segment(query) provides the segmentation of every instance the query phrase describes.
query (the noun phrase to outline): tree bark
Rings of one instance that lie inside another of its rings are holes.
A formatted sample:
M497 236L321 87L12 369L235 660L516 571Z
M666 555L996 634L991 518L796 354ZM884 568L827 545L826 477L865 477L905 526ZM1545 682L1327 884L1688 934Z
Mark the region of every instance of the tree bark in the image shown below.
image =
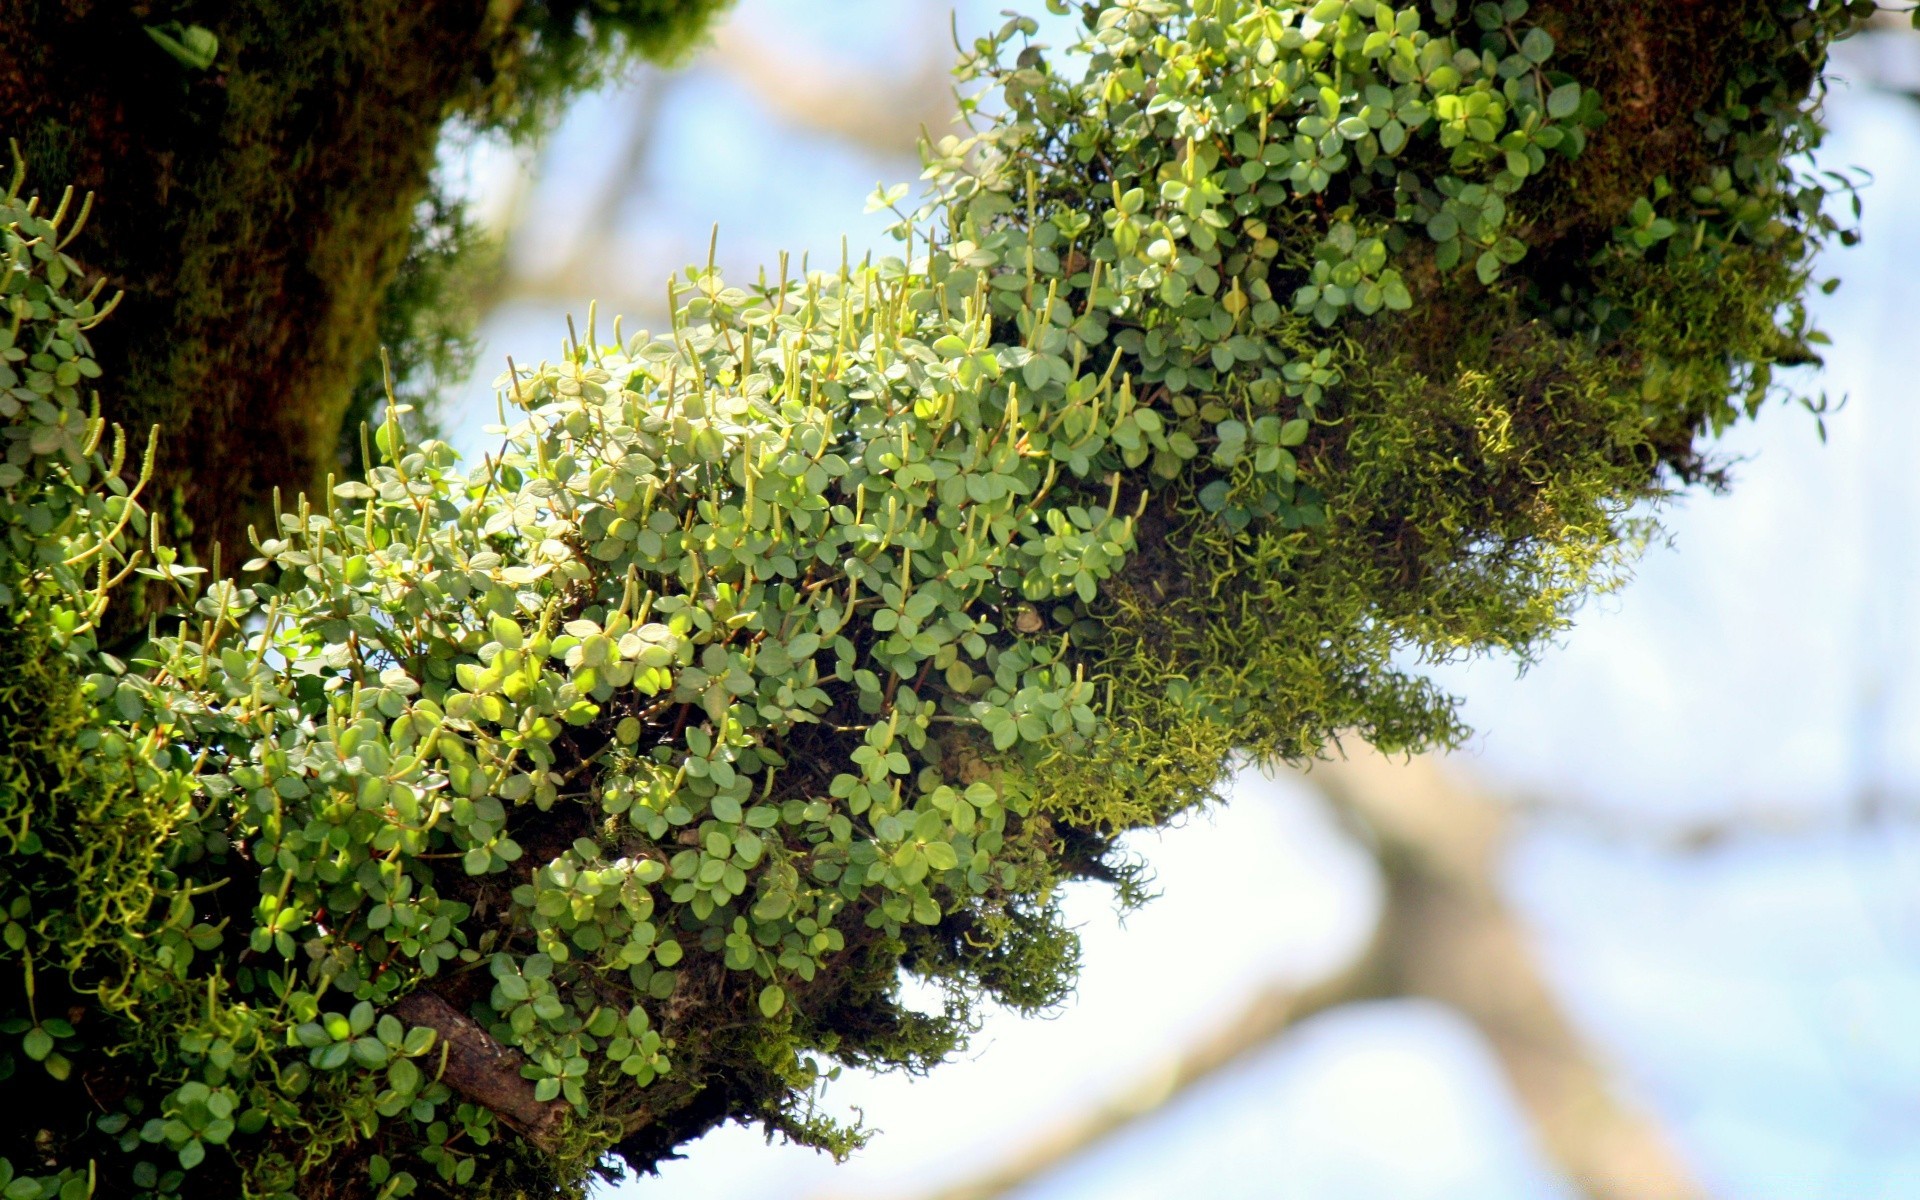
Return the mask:
M390 1011L406 1024L433 1029L437 1040L429 1063L440 1079L464 1097L492 1111L504 1123L544 1151L554 1151L568 1106L560 1100L542 1101L536 1097L533 1083L520 1075L525 1056L495 1041L481 1026L430 991L418 991L395 1003Z
M380 301L407 249L416 206L425 195L443 121L474 84L500 31L486 0L221 0L185 6L57 0L18 0L0 73L0 135L19 141L35 187L93 192L92 229L74 247L85 264L127 295L119 312L93 335L108 382L101 394L105 415L140 434L157 423L163 434L154 503L202 557L219 542L230 566L245 558L247 526L268 527L276 488L290 504L340 469L335 450L353 383L372 355ZM204 70L178 61L150 35L148 26L179 15L218 37L217 58Z

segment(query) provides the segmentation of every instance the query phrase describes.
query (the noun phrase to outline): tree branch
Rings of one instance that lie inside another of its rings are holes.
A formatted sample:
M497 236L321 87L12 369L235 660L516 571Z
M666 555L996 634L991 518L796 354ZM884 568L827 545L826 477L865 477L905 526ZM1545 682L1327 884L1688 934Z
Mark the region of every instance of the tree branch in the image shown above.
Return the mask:
M951 124L958 110L943 38L936 33L926 39L915 63L907 74L886 79L848 70L834 62L796 57L791 45L775 45L746 31L744 21L732 21L716 31L716 52L709 60L779 120L883 154L916 154L923 128L937 133Z
M1535 954L1530 933L1503 900L1497 880L1508 842L1507 814L1500 804L1463 788L1430 757L1399 765L1370 754L1348 761L1316 764L1306 778L1337 804L1364 821L1389 890L1380 929L1387 994L1423 997L1447 1005L1472 1022L1491 1045L1546 1151L1584 1195L1596 1200L1688 1200L1706 1195L1657 1125L1617 1094L1605 1061L1578 1033L1555 997Z
M1381 919L1366 950L1339 974L1307 988L1276 985L1263 990L1227 1024L1207 1034L1147 1080L1044 1132L983 1175L930 1195L928 1200L993 1200L1084 1153L1272 1042L1304 1020L1345 1004L1384 998L1426 998L1446 1005L1474 1024L1494 1052L1547 1153L1587 1200L1705 1200L1705 1193L1654 1122L1615 1093L1607 1066L1566 1017L1538 965L1527 930L1505 903L1496 880L1507 846L1508 815L1502 806L1455 783L1431 758L1393 764L1370 753L1360 760L1316 763L1304 777L1347 817L1377 860L1387 892Z
M526 1058L494 1040L482 1027L432 992L422 991L409 994L391 1007L390 1012L408 1024L434 1029L439 1041L439 1079L468 1099L490 1110L504 1123L543 1151L554 1152L568 1106L561 1100L541 1101L535 1098L534 1083L520 1075Z
M1240 1012L1137 1085L1120 1092L1042 1133L987 1173L930 1195L928 1200L986 1200L1005 1195L1075 1157L1166 1106L1216 1074L1234 1065L1304 1020L1334 1008L1373 997L1379 976L1378 941L1372 948L1337 976L1308 987L1275 985L1262 989Z

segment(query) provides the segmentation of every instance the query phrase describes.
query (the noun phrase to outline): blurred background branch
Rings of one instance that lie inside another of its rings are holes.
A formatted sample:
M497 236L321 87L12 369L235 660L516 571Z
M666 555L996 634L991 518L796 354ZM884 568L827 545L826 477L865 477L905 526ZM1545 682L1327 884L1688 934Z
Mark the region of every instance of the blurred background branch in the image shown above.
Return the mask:
M922 134L946 132L957 116L947 9L927 3L908 7L907 36L894 42L885 67L849 61L822 46L780 37L782 27L742 16L721 25L708 52L687 71L642 67L632 84L617 91L609 138L596 153L611 166L599 171L577 216L561 232L546 221L534 202L536 181L567 176L572 146L551 143L533 170L516 173L496 231L509 245L506 269L494 275L480 297L483 312L512 303L563 303L591 296L612 311L645 312L662 305L655 286L681 267L683 255L640 258L607 252L624 240L622 222L636 202L673 183L655 176L661 124L678 99L706 79L736 89L789 135L852 147L881 159L915 162ZM538 247L537 253L511 253L516 244ZM564 242L565 253L551 253L554 241Z
M720 29L710 63L754 98L770 116L795 128L845 141L883 155L915 155L923 129L937 135L953 121L956 110L951 72L952 48L946 27L934 17L938 10L928 5L926 18L915 25L914 35L879 73L823 57L793 53L792 47L776 42L745 22L732 22Z
M1506 902L1498 878L1509 842L1509 810L1430 758L1395 763L1371 754L1316 764L1304 775L1370 849L1387 891L1377 927L1358 958L1330 977L1305 987L1280 984L1264 989L1226 1023L1204 1034L1175 1059L1122 1093L1060 1121L975 1178L931 1194L927 1200L995 1200L1118 1135L1217 1073L1232 1069L1299 1024L1339 1006L1385 999L1428 999L1449 1007L1470 1021L1492 1047L1544 1150L1586 1200L1703 1200L1707 1196L1657 1123L1622 1096L1608 1066L1563 1011L1535 955L1532 936Z

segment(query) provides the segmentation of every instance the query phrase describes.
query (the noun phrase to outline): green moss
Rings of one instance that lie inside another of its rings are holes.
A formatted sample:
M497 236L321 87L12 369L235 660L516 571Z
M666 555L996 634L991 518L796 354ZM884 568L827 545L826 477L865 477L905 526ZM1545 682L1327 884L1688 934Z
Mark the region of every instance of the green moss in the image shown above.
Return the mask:
M0 633L0 825L0 934L0 1021L0 1087L33 1091L36 1105L0 1130L0 1159L22 1164L43 1161L48 1141L65 1146L97 1110L97 1096L125 1091L128 1081L114 1079L106 1054L151 1060L179 1013L150 975L156 950L166 946L191 957L186 928L170 928L166 916L175 854L168 847L190 821L191 806L165 790L147 790L110 735L104 738L73 661L55 647L47 629L16 615Z
M383 355L365 361L342 420L335 454L339 478L356 478L363 472L361 430L378 424L388 395L412 409L410 433L423 438L435 429L438 403L447 388L467 378L476 362L478 299L498 269L499 246L473 223L463 205L434 187L416 210L407 254L380 302L377 336Z

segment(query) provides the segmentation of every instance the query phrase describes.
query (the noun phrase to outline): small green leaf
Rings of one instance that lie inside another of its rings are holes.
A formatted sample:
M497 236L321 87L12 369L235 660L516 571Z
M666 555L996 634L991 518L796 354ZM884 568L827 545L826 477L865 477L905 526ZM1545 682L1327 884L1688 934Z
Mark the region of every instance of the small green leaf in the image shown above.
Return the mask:
M761 1011L765 1017L771 1018L778 1014L785 1002L785 996L784 989L778 985L769 985L760 992L758 1003Z
M314 1065L321 1070L329 1071L336 1070L345 1065L351 1056L351 1045L346 1042L337 1042L313 1052L312 1059Z
M424 1026L420 1026L408 1030L403 1042L402 1052L409 1056L416 1056L426 1053L433 1045L438 1034L432 1029Z
M391 1053L377 1038L363 1037L354 1039L350 1044L352 1058L361 1065L368 1068L377 1068L387 1064Z
M147 25L143 27L153 41L184 66L196 70L205 70L211 66L218 54L219 43L216 35L202 26L187 25L174 21L159 25Z
M388 1077L390 1085L394 1090L404 1095L410 1095L418 1088L421 1078L419 1068L407 1058L400 1058L393 1061L388 1070Z

